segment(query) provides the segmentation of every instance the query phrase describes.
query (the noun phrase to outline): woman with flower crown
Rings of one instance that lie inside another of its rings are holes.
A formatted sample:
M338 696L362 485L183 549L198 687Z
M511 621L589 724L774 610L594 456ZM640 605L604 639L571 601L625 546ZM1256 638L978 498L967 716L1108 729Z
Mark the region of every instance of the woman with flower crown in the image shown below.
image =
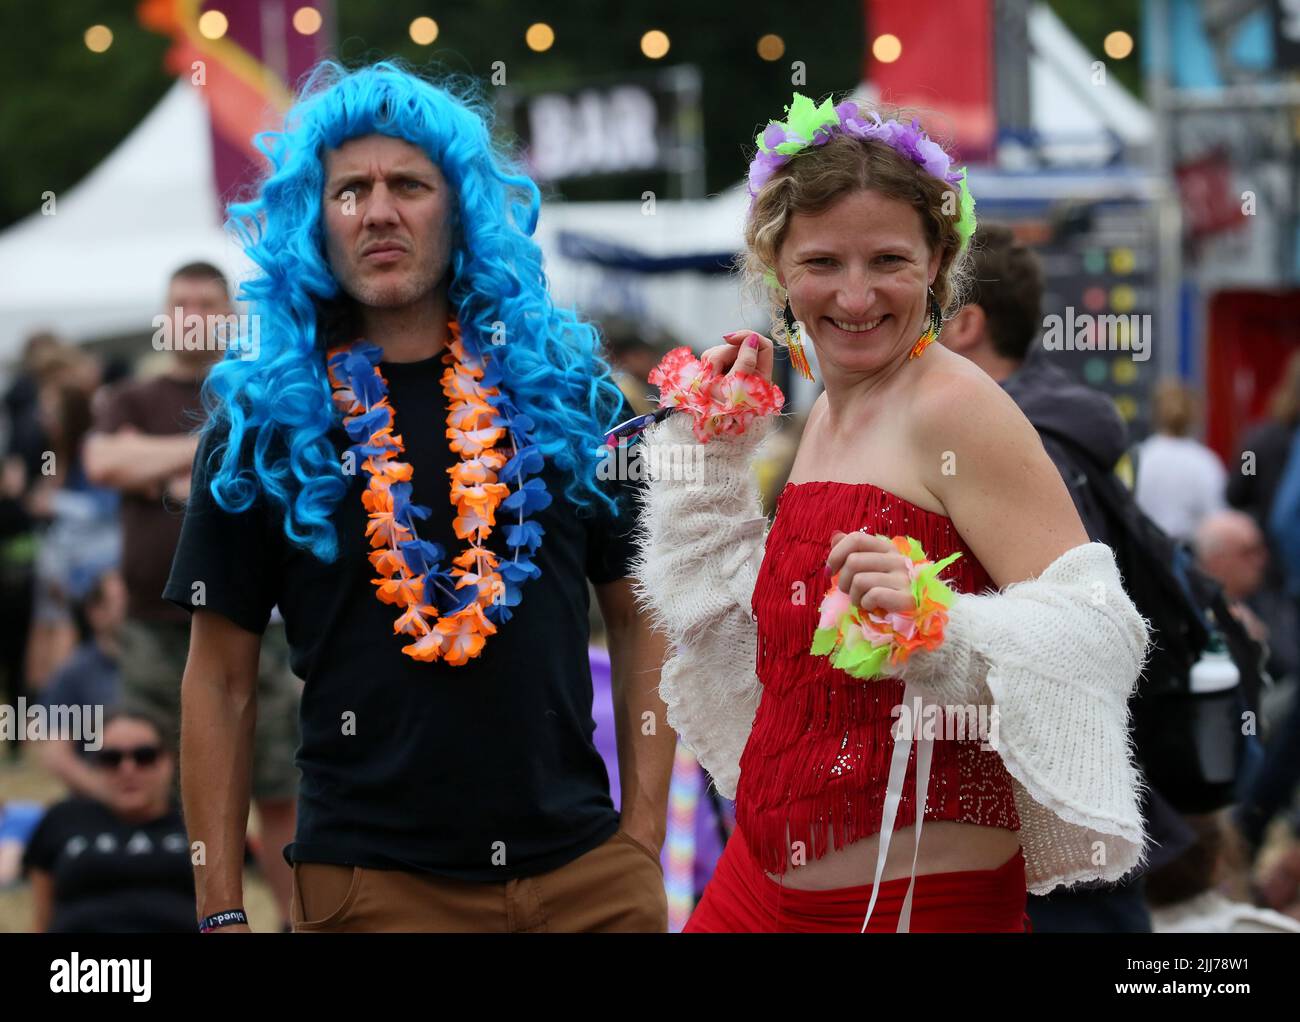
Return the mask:
M645 431L651 480L642 509L636 591L675 645L660 681L669 721L736 805L737 826L687 931L1024 931L1026 891L1122 876L1142 860L1144 842L1124 705L1145 657L1147 626L1124 593L1110 548L1089 542L1069 496L1033 429L994 381L934 340L960 298L975 221L966 175L916 123L887 118L857 100L817 103L796 93L785 120L765 127L751 169L744 269L770 303L775 329L796 367L811 376L810 345L823 380L769 532L748 466L775 424L781 397L771 384L774 342L740 330L696 360L680 348L655 371L663 403L680 409ZM702 472L657 471L679 445L700 445Z

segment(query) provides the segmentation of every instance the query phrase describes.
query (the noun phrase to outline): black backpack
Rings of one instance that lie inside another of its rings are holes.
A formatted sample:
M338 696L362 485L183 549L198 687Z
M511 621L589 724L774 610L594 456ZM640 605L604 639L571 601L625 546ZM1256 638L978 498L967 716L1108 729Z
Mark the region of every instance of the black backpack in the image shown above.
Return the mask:
M1162 531L1138 506L1124 484L1071 437L1054 431L1041 431L1066 448L1103 513L1125 590L1152 629L1152 649L1130 706L1136 751L1148 780L1181 813L1208 813L1232 803L1245 742L1243 713L1257 713L1263 651L1228 608L1221 587L1195 565L1191 548ZM1206 695L1190 692L1190 672L1213 639L1223 644L1241 679L1233 690Z

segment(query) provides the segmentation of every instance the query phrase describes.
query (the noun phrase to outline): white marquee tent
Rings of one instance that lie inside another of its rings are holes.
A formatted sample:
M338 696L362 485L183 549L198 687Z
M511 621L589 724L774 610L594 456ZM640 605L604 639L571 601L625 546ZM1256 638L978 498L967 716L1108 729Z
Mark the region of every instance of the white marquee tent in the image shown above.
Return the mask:
M53 215L35 213L0 234L0 363L15 357L28 333L47 327L73 341L85 341L133 332L149 333L152 317L163 308L166 279L177 266L196 259L207 260L238 276L247 266L241 251L227 239L219 224L207 114L196 88L179 81L125 140L76 187L54 197Z

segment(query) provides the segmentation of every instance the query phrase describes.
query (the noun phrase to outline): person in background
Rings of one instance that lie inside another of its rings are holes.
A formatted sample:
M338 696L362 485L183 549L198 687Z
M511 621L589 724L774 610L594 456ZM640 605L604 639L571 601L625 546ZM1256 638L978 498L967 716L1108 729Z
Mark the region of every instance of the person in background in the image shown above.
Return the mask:
M1198 565L1221 585L1233 611L1246 627L1252 638L1261 643L1269 643L1270 631L1251 606L1251 600L1259 593L1268 571L1269 553L1263 531L1251 516L1241 511L1224 510L1210 514L1200 522L1192 539Z
M118 701L119 691L118 657L121 628L125 617L126 591L120 574L115 568L96 574L86 581L73 581L73 610L81 642L72 655L55 673L38 698L44 707L114 707ZM42 766L59 779L75 794L104 800L108 796L105 773L97 767L93 753L87 751L84 742L65 739L41 742L39 751Z
M1178 380L1165 380L1157 384L1153 396L1153 418L1156 432L1137 446L1135 497L1140 508L1164 531L1175 538L1190 542L1200 521L1209 514L1225 507L1226 473L1218 455L1190 435L1195 424L1197 402L1190 388Z
M1199 567L1222 585L1230 608L1254 638L1269 650L1268 670L1275 678L1292 674L1295 666L1274 655L1269 628L1253 608L1268 575L1269 552L1264 535L1254 518L1244 512L1228 510L1209 515L1198 527L1194 543ZM1241 803L1233 810L1232 817L1252 862L1258 855L1272 820L1291 806L1300 780L1300 703L1293 680L1286 704L1267 732L1262 761L1243 782ZM1274 908L1287 908L1300 893L1300 845L1292 844L1261 874L1256 886L1258 900ZM1300 818L1292 815L1289 822L1294 841L1300 841Z
M1300 604L1300 444L1292 444L1273 497L1267 520L1267 533L1275 549L1286 598L1296 604Z
M32 835L23 858L33 893L33 932L64 933L194 932L194 888L189 845L181 815L171 795L175 756L165 741L163 725L141 711L119 710L106 716L102 747L94 756L105 778L103 798L74 797L51 806Z
M1126 449L1126 427L1108 397L1074 380L1049 361L1046 351L1036 343L1042 326L1043 273L1037 256L1004 225L980 225L972 246L974 282L965 305L944 326L939 342L974 362L1003 387L1038 432L1044 448L1065 482L1090 540L1112 545L1108 518L1096 494L1087 486L1080 459L1089 458L1105 471L1113 471ZM1028 899L1028 911L1036 932L1151 932L1140 870L1116 884L1090 883ZM1149 788L1143 792L1141 807L1151 841L1150 863L1166 862L1190 844L1194 837L1177 813L1156 790Z
M42 453L50 447L40 420L38 396L41 383L49 374L50 367L67 356L67 346L53 333L42 331L27 337L22 358L11 384L3 397L3 409L8 432L6 444L6 458L16 458L23 464L26 478L31 479L39 475Z
M1274 656L1286 664L1288 675L1300 673L1300 616L1294 602L1287 597L1279 548L1268 532L1269 515L1300 423L1300 350L1296 350L1288 361L1282 378L1270 398L1268 417L1246 433L1235 461L1229 467L1226 499L1231 506L1250 514L1264 534L1270 553L1264 584L1254 603L1261 619L1269 628L1274 640Z
M1232 871L1230 846L1219 816L1199 815L1187 820L1197 835L1196 842L1175 860L1152 872L1146 880L1154 933L1300 933L1300 920L1281 913L1233 900L1217 889L1224 873Z
M16 887L21 883L23 870L22 861L26 846L45 812L45 806L38 802L23 800L9 800L0 803L0 892Z
M180 688L189 646L189 615L162 599L190 491L190 471L197 447L195 429L204 419L201 389L210 367L222 354L209 324L232 313L228 283L218 267L197 261L176 269L168 283L165 312L173 339L183 338L198 316L204 318L208 343L193 351L180 344L171 347L171 368L151 379L127 381L107 391L97 410L95 428L86 443L86 467L91 479L122 493L123 576L127 593L127 617L121 632L121 671L123 699L151 710L166 728L169 744L180 741ZM300 686L288 667L288 645L278 619L267 629L261 659L252 788L262 836L256 847L259 865L287 920L293 880L280 850L291 841L295 825L297 721Z
M35 563L35 604L26 667L28 685L39 692L54 670L70 656L78 639L67 585L75 576L118 561L121 548L117 494L89 477L85 469L84 443L91 424L91 390L87 388L98 372L85 357L73 356L65 371L44 380L37 395L42 429L51 447L42 454L40 472L27 490L27 506L34 519L45 526L39 537Z
M667 347L650 342L636 322L617 316L604 316L599 323L605 338L605 348L614 381L627 399L635 414L644 414L655 410L658 406L653 397L656 388L646 381Z
M36 541L35 524L24 499L25 471L19 458L6 458L0 466L0 699L9 705L17 705L18 699L26 693L26 659L33 600ZM21 755L19 743L7 743L7 753L13 762Z
M1258 854L1273 818L1293 806L1300 773L1300 689L1293 686L1289 710L1270 731L1263 761L1249 780L1246 793L1233 818L1253 857ZM1300 445L1292 444L1276 484L1267 523L1269 536L1277 553L1285 598L1300 605ZM1288 909L1300 899L1300 819L1293 812L1288 820L1293 841L1256 881L1256 900L1273 908Z
M29 336L24 346L22 359L0 406L4 417L5 448L0 471L0 693L11 706L27 691L27 655L35 591L34 567L37 544L37 524L28 507L27 498L33 479L39 478L41 455L49 446L40 423L37 398L41 381L53 358L67 349L53 333L41 332ZM20 756L20 743L9 743L7 752L14 761Z

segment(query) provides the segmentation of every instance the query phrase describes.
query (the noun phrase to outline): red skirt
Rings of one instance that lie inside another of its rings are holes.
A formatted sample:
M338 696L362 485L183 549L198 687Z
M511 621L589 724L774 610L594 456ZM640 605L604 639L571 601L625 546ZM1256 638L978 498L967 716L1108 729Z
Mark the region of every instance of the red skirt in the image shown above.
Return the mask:
M713 875L683 932L860 932L872 891L872 884L828 890L797 890L781 885L766 875L746 844L738 827L730 837ZM916 876L910 922L910 932L1033 932L1026 909L1025 863L1021 849L1004 864L992 870L924 874ZM910 878L904 877L883 882L867 932L895 932Z

